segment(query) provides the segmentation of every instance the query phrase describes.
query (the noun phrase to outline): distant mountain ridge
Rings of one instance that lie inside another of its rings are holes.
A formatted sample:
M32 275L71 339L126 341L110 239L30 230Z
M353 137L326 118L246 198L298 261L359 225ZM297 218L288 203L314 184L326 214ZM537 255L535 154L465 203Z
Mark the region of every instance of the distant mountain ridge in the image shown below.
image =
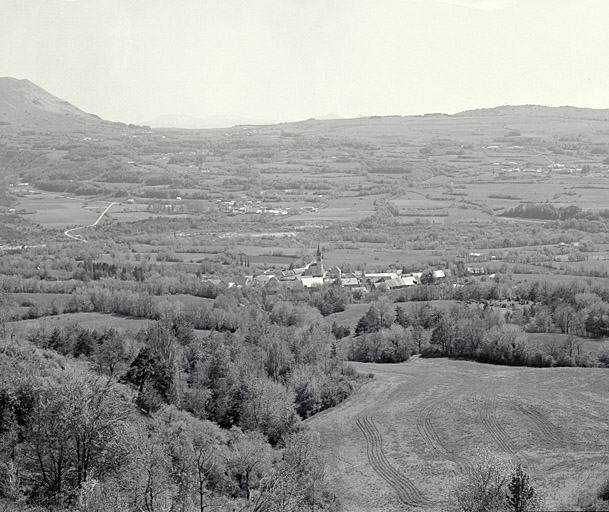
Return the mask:
M225 116L219 115L200 118L183 114L177 114L173 115L162 115L141 123L152 128L193 129L211 129L228 128L240 125L267 125L280 124L276 121L247 118L234 116ZM315 120L340 120L345 118L334 113L330 113L322 116L316 116L309 118Z
M598 109L569 106L554 107L538 105L505 105L496 107L468 110L454 114L455 117L492 116L520 116L543 117L551 117L571 119L588 119L609 120L609 109Z
M229 128L238 125L266 125L275 124L275 121L260 120L231 116L210 116L203 118L199 118L183 114L178 114L174 115L160 115L141 124L154 128L191 129L208 129Z
M328 114L320 116L315 116L311 119L320 120L335 120L346 119L345 117L338 115L334 113L328 113Z
M0 132L9 128L37 130L81 130L89 128L126 126L122 123L114 123L106 121L95 115L83 111L70 103L55 96L28 80L9 77L0 77ZM505 105L492 108L484 108L465 111L450 115L438 113L430 113L423 116L361 116L351 119L347 119L332 113L302 121L281 123L284 127L295 124L316 122L334 124L347 125L369 121L376 124L383 119L393 123L424 117L432 118L437 117L455 118L472 117L498 117L502 116L523 117L544 117L556 119L585 120L598 120L609 121L609 109L595 109L569 106L553 107L537 105ZM253 119L231 116L210 116L203 119L187 115L169 115L157 117L143 124L152 128L199 129L217 129L228 128L239 125L252 125L267 126L279 123L275 121Z
M0 125L7 126L12 126L23 129L47 129L69 130L86 126L102 124L110 124L97 116L83 111L68 102L53 95L26 79L21 80L9 77L0 77Z

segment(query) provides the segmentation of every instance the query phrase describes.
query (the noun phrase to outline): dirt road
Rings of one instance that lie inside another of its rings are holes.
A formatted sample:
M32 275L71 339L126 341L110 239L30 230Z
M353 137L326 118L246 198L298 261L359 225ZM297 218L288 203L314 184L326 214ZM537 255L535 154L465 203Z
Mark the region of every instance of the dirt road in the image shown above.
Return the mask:
M93 227L99 223L107 212L111 209L110 208L118 203L111 202L106 208L100 215L95 222L89 225L69 229L64 231L64 235L73 239L78 240L84 242L88 241L81 236L83 235L78 234L74 235L73 232L91 227Z

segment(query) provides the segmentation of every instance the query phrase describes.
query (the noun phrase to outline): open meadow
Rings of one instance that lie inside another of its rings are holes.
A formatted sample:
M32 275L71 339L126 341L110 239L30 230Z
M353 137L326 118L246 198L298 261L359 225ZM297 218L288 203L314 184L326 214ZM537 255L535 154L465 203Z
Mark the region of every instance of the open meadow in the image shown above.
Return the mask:
M74 325L90 330L100 330L113 328L117 330L124 331L129 330L134 332L143 328L151 324L151 320L124 316L124 315L98 313L96 312L82 312L80 313L69 313L11 322L8 325L8 330L15 333L22 333L37 329L41 329L49 332L58 327L62 327Z
M29 195L20 199L19 204L19 208L23 208L32 214L27 216L34 222L39 224L47 228L65 228L69 226L80 225L87 225L92 224L96 220L103 209L93 208L85 208L87 202L81 199L65 197L57 195L43 194L39 195Z
M609 459L609 369L553 368L542 369L502 367L462 361L416 358L408 362L394 365L351 363L359 371L375 376L343 404L311 418L310 425L320 432L329 462L328 472L340 494L346 510L353 512L390 512L403 510L444 511L451 509L453 489L465 466L475 460L477 454L485 447L506 461L520 461L545 499L547 508L553 510L573 510L577 508L577 497L583 489L597 488L604 476Z

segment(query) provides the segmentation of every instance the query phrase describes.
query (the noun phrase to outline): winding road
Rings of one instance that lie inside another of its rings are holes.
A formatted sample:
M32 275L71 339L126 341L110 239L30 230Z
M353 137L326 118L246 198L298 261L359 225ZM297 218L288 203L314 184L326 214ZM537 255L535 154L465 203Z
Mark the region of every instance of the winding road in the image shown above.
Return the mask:
M80 234L73 235L72 232L96 226L100 222L104 216L110 209L110 208L118 203L111 202L106 208L100 215L95 222L89 225L72 228L64 231L64 235L75 240L83 242L87 242L87 240L83 238Z

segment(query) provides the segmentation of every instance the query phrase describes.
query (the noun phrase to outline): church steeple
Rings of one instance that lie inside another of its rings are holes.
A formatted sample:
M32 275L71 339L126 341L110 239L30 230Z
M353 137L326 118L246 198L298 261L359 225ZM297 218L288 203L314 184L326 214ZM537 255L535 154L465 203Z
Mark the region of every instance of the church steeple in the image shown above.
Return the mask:
M324 277L323 260L322 253L319 242L318 241L318 245L316 257L316 276L319 277Z

